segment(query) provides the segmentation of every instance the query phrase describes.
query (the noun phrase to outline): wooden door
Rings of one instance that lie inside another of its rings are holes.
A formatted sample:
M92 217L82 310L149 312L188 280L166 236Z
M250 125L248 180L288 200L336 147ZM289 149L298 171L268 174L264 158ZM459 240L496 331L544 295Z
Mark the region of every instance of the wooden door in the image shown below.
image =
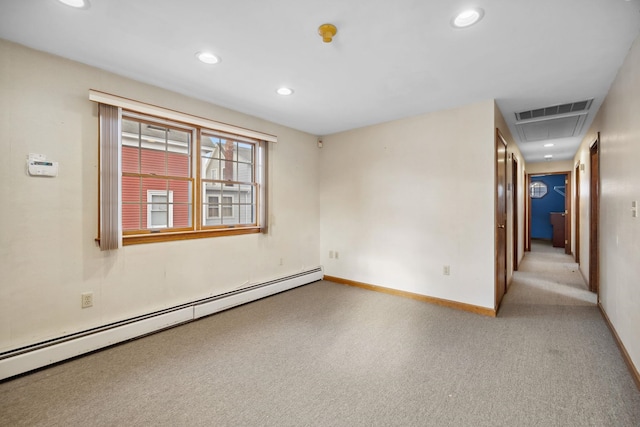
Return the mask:
M517 159L514 155L512 158L512 180L511 184L512 190L512 239L513 243L512 252L512 260L513 270L517 272L518 266L518 250L519 242L518 235L519 231L518 212L518 196L519 194L518 190L519 186L518 179L518 163Z
M496 283L495 298L495 310L497 311L500 305L501 300L506 292L507 264L506 224L507 214L506 194L507 172L507 143L498 130L496 131L495 152L496 182L495 245Z
M572 254L571 247L571 188L571 174L569 171L565 177L565 213L564 217L565 221L565 243L564 241L565 254Z
M525 210L524 214L525 222L525 226L524 230L525 234L525 252L531 251L531 199L530 195L531 181L531 175L526 173L526 182L524 190L525 198Z
M575 200L574 204L575 208L575 246L574 251L575 259L576 263L580 264L580 164L578 163L575 170Z
M599 283L599 237L598 233L599 227L599 170L599 137L590 149L590 164L591 168L590 177L590 228L589 251L589 290L598 293Z

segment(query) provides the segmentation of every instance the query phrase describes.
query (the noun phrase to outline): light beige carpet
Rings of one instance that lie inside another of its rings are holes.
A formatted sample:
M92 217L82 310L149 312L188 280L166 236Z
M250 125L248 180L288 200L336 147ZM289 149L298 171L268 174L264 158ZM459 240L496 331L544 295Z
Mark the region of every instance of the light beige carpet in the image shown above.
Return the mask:
M218 314L214 316L32 373L0 384L0 426L475 426L640 426L640 396L611 335L592 300L574 274L570 260L561 254L534 252L527 255L506 297L498 318L490 318L389 295L321 281Z

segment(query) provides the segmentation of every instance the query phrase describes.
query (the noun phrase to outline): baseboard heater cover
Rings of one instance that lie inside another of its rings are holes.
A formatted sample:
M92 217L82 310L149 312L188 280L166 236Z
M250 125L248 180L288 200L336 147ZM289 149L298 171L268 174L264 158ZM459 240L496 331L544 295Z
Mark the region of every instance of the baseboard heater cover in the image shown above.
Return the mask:
M323 271L319 267L311 271L290 276L283 280L276 280L257 285L244 289L240 292L235 292L227 294L208 300L202 301L198 304L194 306L194 318L196 319L205 316L256 300L319 280L323 280Z
M36 369L122 342L175 326L234 307L307 284L323 279L323 270L319 267L314 269L234 291L213 297L207 298L109 325L78 333L0 354L0 381L5 379Z

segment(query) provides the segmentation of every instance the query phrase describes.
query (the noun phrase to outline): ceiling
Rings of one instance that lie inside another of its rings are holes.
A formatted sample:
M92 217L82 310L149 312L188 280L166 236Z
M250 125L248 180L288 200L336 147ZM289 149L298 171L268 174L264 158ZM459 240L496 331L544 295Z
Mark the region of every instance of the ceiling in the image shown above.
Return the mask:
M544 154L552 154L555 161L572 159L583 136L603 100L634 39L640 33L640 0L393 0L178 0L91 0L87 9L73 9L54 0L0 0L0 38L59 55L319 136L495 98L526 161L544 161ZM592 99L590 109L528 119L517 125L516 113ZM469 28L455 29L450 23L454 15L470 5L484 9L484 19ZM332 43L324 43L316 31L325 21L335 24L339 30ZM215 65L201 64L194 53L207 50L221 57L221 62ZM294 94L285 98L275 92L281 85L293 88ZM552 141L554 147L542 147Z

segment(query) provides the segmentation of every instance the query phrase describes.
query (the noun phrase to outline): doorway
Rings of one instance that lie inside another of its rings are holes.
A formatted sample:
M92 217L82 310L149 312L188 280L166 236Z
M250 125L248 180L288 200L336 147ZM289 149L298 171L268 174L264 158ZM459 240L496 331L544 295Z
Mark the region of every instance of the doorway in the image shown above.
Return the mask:
M589 261L589 290L598 294L599 284L599 229L598 225L599 221L599 194L600 190L599 167L599 133L596 140L590 148L590 214Z
M531 239L550 242L554 248L562 248L566 254L571 254L571 198L566 196L571 193L570 184L571 172L558 172L542 174L530 174L526 177L528 182L527 215L527 247L531 248Z
M518 160L513 154L511 163L512 173L511 181L512 197L512 261L513 271L517 271L518 267L518 252L519 242L518 235L519 231L518 212L518 197L519 193L518 188L519 188L518 175Z
M507 180L507 143L498 129L496 129L495 146L495 166L496 186L495 201L496 205L495 212L495 274L496 279L495 288L495 311L497 312L503 297L507 291L506 287L507 281L507 236L506 232L507 212L506 194Z
M576 166L574 175L575 179L575 198L574 202L575 210L575 234L574 238L575 242L574 251L575 261L579 266L580 262L580 173L581 165L579 161Z

